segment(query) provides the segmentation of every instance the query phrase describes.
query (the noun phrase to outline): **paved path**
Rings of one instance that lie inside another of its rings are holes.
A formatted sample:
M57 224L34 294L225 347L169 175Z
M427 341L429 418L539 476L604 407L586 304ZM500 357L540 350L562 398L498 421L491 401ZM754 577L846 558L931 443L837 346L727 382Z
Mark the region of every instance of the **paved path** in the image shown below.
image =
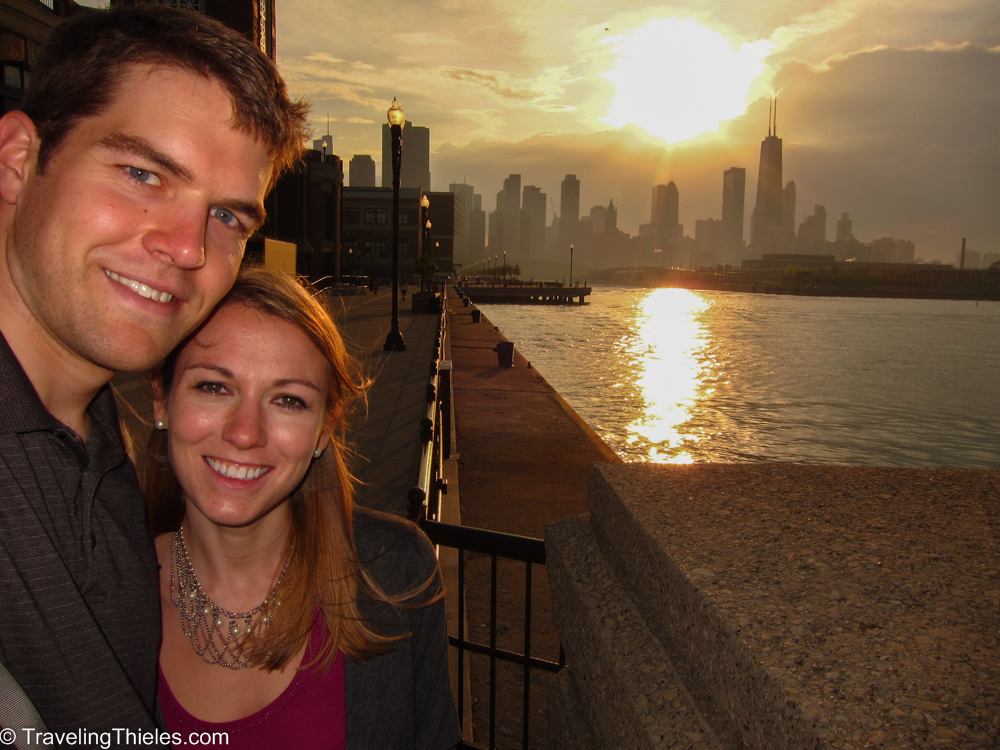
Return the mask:
M472 308L464 306L457 293L449 289L449 355L453 364L454 413L462 524L542 539L546 525L565 517L586 513L588 479L593 463L621 461L516 350L513 367L500 367L494 347L506 338L483 316L480 323L472 323ZM500 562L497 587L498 647L523 652L524 620L524 565ZM500 748L521 747L521 720L522 672L519 666L500 663L497 674L497 743ZM471 637L481 643L489 642L491 568L488 558L468 554L465 576L468 626ZM552 620L546 570L535 568L532 589L532 655L557 662L560 644ZM484 747L487 739L489 663L483 656L470 658L475 740ZM548 673L534 672L530 692L530 747L546 746Z
M399 310L400 329L407 347L405 351L384 352L383 345L391 326L391 287L374 294L347 295L332 298L348 347L361 361L364 369L373 382L369 392L367 410L361 407L350 424L349 433L357 451L353 469L361 482L356 501L365 506L402 515L406 515L408 491L416 484L420 460L419 422L427 413L426 391L439 320L437 315L411 311L409 297Z

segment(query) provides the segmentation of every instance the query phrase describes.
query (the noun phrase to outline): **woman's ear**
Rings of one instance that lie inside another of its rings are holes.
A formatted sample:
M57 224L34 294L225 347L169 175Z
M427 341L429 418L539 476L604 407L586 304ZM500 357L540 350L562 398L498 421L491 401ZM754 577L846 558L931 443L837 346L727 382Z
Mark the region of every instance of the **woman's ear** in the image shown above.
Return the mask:
M330 412L324 425L319 439L317 443L317 450L322 452L329 444L333 431L336 430L343 417L344 410L342 404L338 403Z
M153 402L153 414L155 423L166 423L167 413L166 395L163 384L162 373L162 366L155 366L151 372L151 379Z

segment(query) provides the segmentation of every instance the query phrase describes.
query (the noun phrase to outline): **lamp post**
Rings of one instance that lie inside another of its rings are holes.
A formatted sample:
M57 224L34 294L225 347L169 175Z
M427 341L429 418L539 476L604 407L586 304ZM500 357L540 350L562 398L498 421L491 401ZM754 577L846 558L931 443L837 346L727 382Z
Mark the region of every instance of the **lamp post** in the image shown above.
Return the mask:
M503 250L503 263L502 270L504 271L503 275L504 281L506 281L507 271L506 256L507 252Z
M392 312L391 329L384 343L384 351L402 351L406 349L405 342L399 329L398 304L399 290L399 210L400 176L402 141L402 128L405 121L405 116L395 97L387 113L387 119L390 126L391 139L393 215L392 242Z
M574 285L573 284L573 256L574 246L572 243L570 246L570 286Z
M428 217L428 213L430 202L429 197L425 194L421 196L420 204L421 210L421 245L420 254L425 255L430 241L430 233L431 223ZM425 277L421 274L421 292L425 292Z

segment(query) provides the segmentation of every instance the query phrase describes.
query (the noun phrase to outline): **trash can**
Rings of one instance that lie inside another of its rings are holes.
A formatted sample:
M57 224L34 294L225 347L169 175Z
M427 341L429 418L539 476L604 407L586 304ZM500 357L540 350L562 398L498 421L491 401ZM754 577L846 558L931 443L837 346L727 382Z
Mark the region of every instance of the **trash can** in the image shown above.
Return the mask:
M478 308L473 308L471 312L472 316L472 323L480 323L481 319L481 312Z
M502 341L497 344L493 351L497 352L498 362L498 367L513 367L513 360L514 346L512 342L506 341Z

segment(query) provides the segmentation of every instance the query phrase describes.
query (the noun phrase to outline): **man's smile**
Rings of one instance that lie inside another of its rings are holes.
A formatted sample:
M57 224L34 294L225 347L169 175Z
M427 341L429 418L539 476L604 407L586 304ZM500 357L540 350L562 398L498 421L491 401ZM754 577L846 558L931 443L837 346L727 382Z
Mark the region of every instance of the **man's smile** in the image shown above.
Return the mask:
M174 300L174 295L164 291L160 291L151 287L146 284L120 275L113 271L105 269L105 272L110 278L127 287L137 294L143 297L157 302L166 303Z

